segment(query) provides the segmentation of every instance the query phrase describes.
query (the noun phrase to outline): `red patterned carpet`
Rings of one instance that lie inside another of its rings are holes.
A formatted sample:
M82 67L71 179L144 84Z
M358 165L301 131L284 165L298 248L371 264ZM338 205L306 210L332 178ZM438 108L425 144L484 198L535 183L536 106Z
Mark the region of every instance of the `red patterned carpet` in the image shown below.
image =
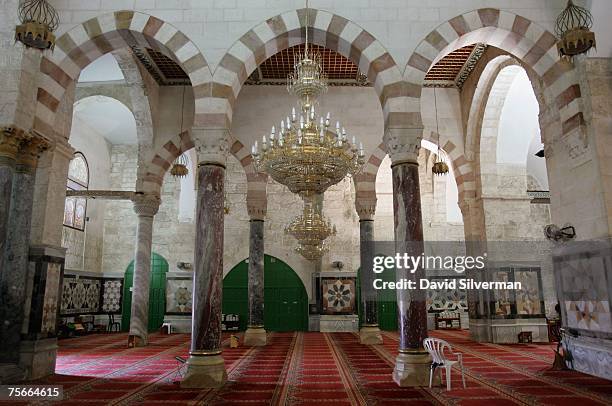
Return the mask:
M280 406L299 405L496 405L516 404L527 405L597 405L612 404L612 382L570 371L550 372L553 356L551 345L506 345L482 344L471 342L465 332L436 332L431 333L450 342L456 351L464 353L467 388L462 388L459 372L453 371L453 388L450 392L442 388L399 388L390 379L397 348L397 333L385 333L383 346L364 346L359 344L357 335L349 333L271 333L266 348L226 348L223 353L228 371L228 383L220 390L196 390L182 389L176 384L180 371L175 356L187 357L189 335L152 335L150 345L144 348L126 349L126 334L111 334L83 337L61 341L56 374L37 383L64 385L65 399L61 405L276 405Z

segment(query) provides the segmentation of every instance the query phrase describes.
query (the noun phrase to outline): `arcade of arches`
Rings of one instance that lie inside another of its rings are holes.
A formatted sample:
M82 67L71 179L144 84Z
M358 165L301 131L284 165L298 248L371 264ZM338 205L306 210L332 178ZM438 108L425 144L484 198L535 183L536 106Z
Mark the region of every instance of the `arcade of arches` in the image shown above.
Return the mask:
M612 241L612 33L609 26L612 10L605 0L577 1L593 12L598 49L569 61L558 58L553 22L565 6L566 0L539 2L468 0L456 2L425 1L313 1L308 11L310 39L322 57L330 85L319 106L363 142L367 162L361 171L326 190L320 208L338 229L321 260L309 261L294 251L296 242L283 228L302 211L301 198L255 169L250 147L296 103L284 83L305 40L306 10L289 1L50 1L61 18L54 50L42 51L13 43L19 0L7 0L0 21L2 64L0 159L0 382L64 383L64 399L102 399L104 403L152 400L194 404L309 404L317 400L359 405L424 403L453 404L499 402L552 404L589 399L593 404L608 403L612 394ZM442 268L418 270L423 279L456 283L464 278L521 283L519 290L471 290L453 284L416 291L374 291L372 278L390 282L412 277L406 269L388 269L379 275L372 272L372 246L398 248L415 242L434 255L489 253L484 271L462 273ZM452 390L429 388L431 357L422 344L426 336L444 339L464 355L465 371L453 370ZM545 227L553 224L576 236L548 240ZM179 156L189 171L183 178L169 173ZM449 164L448 173L438 177L431 169L440 158ZM468 388L460 388L464 372Z

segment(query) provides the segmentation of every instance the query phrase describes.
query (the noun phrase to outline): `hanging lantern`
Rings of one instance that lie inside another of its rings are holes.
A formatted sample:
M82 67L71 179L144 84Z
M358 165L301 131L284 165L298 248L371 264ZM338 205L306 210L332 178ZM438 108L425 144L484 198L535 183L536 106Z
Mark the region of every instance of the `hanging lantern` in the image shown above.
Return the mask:
M53 33L57 28L59 24L59 16L56 10L45 0L24 0L20 2L18 11L21 24L16 27L15 36L15 41L20 41L27 47L37 48L42 50L47 49L53 50L55 43L55 37Z
M449 168L447 164L438 156L438 158L436 158L436 162L433 164L432 171L434 175L436 175L441 176L446 174L449 172Z
M574 5L573 0L568 0L567 6L557 19L555 27L555 32L559 40L557 43L558 52L561 57L570 59L575 56L581 54L586 53L592 48L596 46L595 34L591 30L593 23L593 18L588 9Z
M177 178L182 178L187 176L189 172L188 167L188 161L187 157L182 153L174 162L170 171L171 175Z
M438 118L437 101L437 97L436 90L434 87L434 103L436 124L437 142L437 150L435 163L433 164L432 169L433 174L440 176L447 174L450 171L448 166L442 157L442 151L440 148L440 138Z

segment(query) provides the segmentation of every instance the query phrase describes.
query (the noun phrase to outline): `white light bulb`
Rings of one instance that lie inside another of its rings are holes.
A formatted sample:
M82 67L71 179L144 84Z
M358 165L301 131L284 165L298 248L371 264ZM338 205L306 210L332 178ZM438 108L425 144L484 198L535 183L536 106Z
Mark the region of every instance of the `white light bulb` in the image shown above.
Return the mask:
M294 122L296 119L296 111L294 106L292 109L292 118Z
M271 133L272 134L276 133L275 132L275 126L272 126Z

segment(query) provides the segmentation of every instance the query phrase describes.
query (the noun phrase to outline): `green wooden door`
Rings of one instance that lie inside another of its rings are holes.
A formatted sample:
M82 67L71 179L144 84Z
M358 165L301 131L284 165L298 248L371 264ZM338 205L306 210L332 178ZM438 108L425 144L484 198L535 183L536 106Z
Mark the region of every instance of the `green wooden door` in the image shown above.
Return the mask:
M160 255L153 253L151 260L151 275L149 295L149 308L148 331L154 331L160 328L163 322L165 311L165 296L166 274L169 268L167 261ZM122 312L122 327L123 331L129 331L129 327L131 312L131 302L132 294L131 290L133 283L134 260L129 265L126 271L124 280Z
M308 320L308 300L305 288L296 273L286 264L277 258L265 255L264 260L264 325L267 331L292 331L307 330ZM223 314L239 314L241 330L246 330L248 322L248 264L245 260L236 265L225 277L223 283Z
M249 314L248 309L248 263L244 260L238 264L224 277L223 284L223 289L222 312L225 314L239 314L240 330L246 330L248 323L248 318Z
M397 310L397 294L396 290L386 289L388 290L378 290L378 304L377 308L378 312L379 327L381 330L394 331L398 329ZM396 280L395 269L385 269L378 277L384 281L391 282Z

